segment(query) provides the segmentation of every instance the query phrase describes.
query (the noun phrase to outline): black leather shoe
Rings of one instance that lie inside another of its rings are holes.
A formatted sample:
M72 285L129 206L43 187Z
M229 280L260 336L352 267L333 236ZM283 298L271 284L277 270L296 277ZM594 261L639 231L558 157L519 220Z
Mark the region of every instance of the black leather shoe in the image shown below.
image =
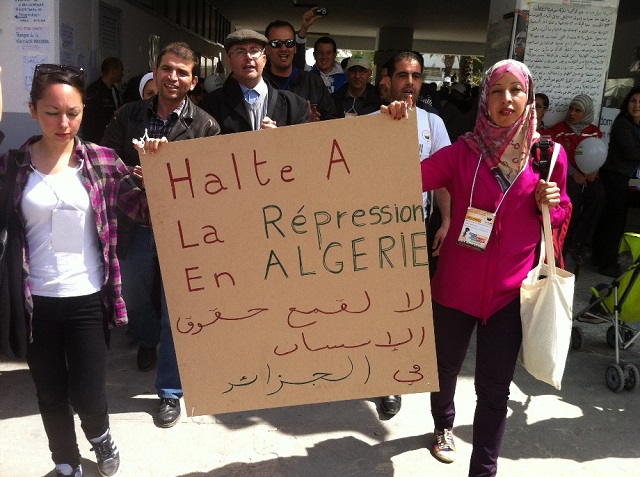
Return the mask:
M139 346L137 354L137 365L140 371L146 371L150 370L155 366L157 358L156 347L147 347Z
M161 398L158 416L158 423L159 427L164 428L172 427L178 423L181 414L180 403L179 399L167 398Z
M393 395L389 396L382 397L381 407L382 412L390 416L396 415L401 409L401 404L402 400L400 395Z

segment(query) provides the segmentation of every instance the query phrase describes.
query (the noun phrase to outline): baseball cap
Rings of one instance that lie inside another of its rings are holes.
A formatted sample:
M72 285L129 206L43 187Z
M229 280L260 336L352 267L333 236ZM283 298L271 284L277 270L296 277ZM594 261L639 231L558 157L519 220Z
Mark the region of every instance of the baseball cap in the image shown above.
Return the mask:
M358 54L349 58L347 64L346 69L348 69L355 66L359 66L368 70L371 69L371 64L368 58Z

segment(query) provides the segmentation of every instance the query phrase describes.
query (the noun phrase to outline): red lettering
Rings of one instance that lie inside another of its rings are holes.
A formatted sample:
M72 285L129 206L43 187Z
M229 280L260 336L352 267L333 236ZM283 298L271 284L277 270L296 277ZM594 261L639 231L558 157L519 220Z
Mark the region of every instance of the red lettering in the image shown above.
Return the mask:
M270 181L270 179L268 179L263 183L261 179L258 171L258 167L267 163L267 161L258 161L257 158L257 154L255 150L253 151L254 157L254 168L256 179L257 179L259 184L263 186L267 185Z
M175 185L177 182L188 181L190 189L192 198L195 197L189 162L189 158L185 158L186 176L174 178L172 169L170 163L167 163L167 168L174 201L177 197Z
M194 288L191 287L191 281L200 279L204 278L200 275L196 276L191 276L190 272L195 271L199 269L199 267L187 267L189 268L185 268L185 273L187 281L187 285L189 292L192 292L204 290L204 287L200 287Z
M350 174L350 170L338 143L335 139L333 141L330 162L327 177L328 181L330 178L333 164L342 162L348 174ZM334 161L334 156L336 149L339 154L339 159Z
M292 171L292 167L289 165L285 166L281 169L281 180L284 182L290 182L294 181L295 177L285 178L285 174L293 172Z
M200 245L197 243L185 244L183 231L180 220L178 220L177 223L182 248L188 248L198 246Z

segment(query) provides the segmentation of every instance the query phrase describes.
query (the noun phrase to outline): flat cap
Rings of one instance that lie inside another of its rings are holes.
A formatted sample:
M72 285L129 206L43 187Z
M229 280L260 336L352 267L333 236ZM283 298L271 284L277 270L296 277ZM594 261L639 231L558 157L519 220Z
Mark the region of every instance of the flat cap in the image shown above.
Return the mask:
M232 46L239 43L255 42L265 46L268 42L267 38L263 35L255 31L248 29L243 29L232 32L225 39L224 46L227 53Z

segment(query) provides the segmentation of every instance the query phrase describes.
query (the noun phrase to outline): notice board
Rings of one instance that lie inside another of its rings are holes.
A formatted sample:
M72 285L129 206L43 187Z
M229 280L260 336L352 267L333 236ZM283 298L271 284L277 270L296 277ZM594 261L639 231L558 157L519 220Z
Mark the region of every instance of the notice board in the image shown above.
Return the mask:
M550 99L550 106L544 118L546 124L552 125L563 120L571 100L578 94L586 94L593 100L595 113L594 124L598 124L600 110L610 57L616 21L616 9L608 6L584 6L572 3L568 5L564 4L536 3L531 6L527 41L524 62L530 69L534 80L536 93L546 93ZM607 5L611 2L598 2ZM596 4L588 1L588 5Z
M408 120L394 121L382 114L169 143L157 155L140 155L188 415L199 415L438 390L425 231L423 217L416 117L412 110Z

